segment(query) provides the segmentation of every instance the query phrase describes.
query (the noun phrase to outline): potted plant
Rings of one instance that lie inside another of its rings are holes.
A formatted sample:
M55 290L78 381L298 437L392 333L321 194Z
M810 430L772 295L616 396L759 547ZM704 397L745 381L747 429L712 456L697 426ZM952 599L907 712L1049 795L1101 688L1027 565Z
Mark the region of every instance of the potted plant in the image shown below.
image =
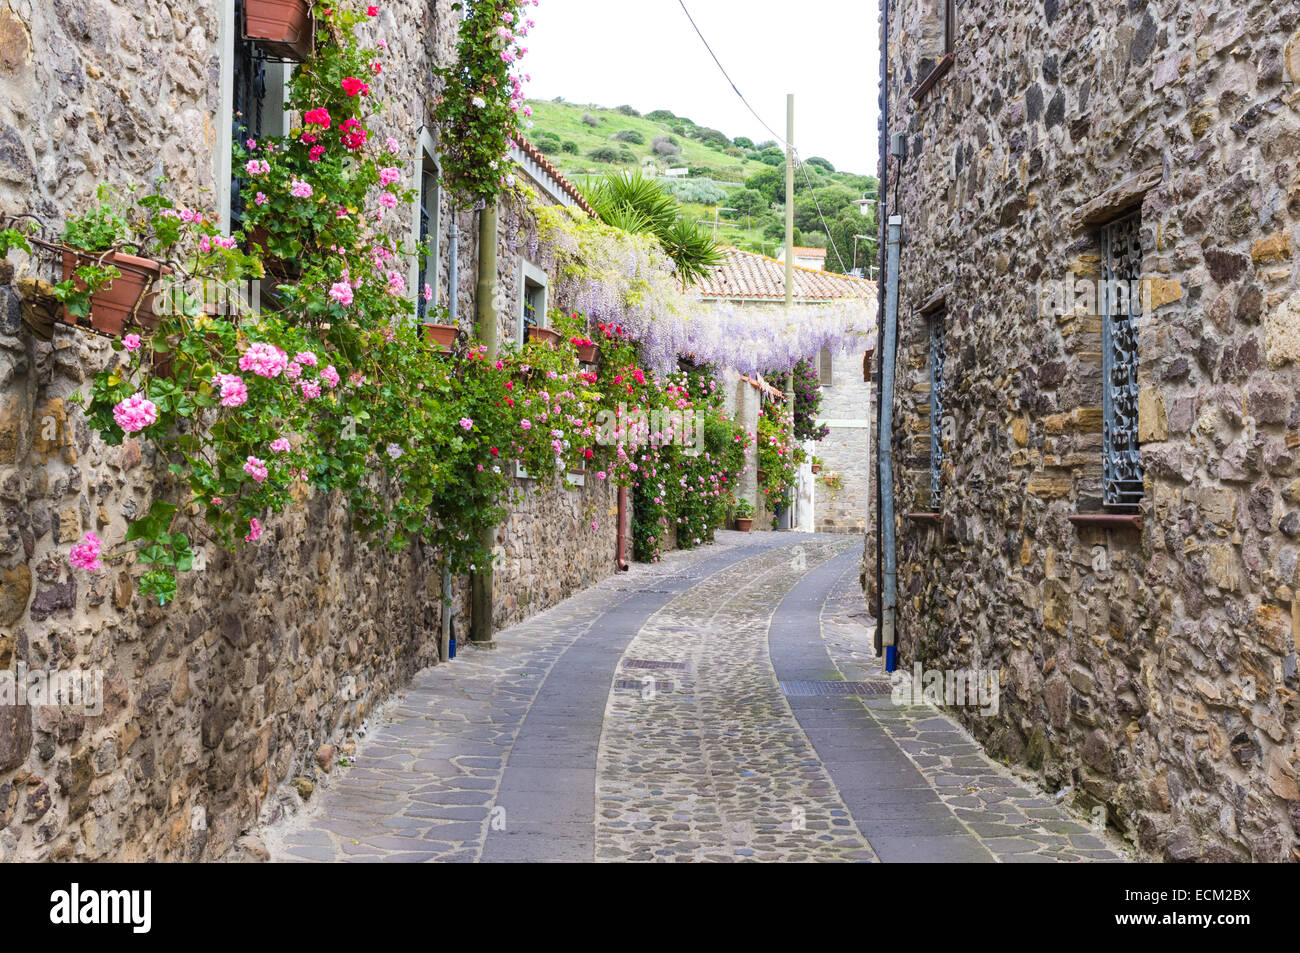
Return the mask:
M811 459L811 471L815 474L819 473L822 467L823 461L818 456L813 456Z
M843 485L843 477L837 472L832 472L826 474L822 479L825 485L832 491L836 491L842 489Z
M66 224L62 238L62 281L54 286L55 295L64 305L64 320L71 325L83 324L88 315L91 328L106 334L121 335L127 324L133 322L148 330L155 328L159 320L154 308L157 279L170 271L158 262L132 253L140 250L126 216L110 202L108 188L101 186L99 193L100 204L82 216L72 218Z
M304 60L311 54L313 38L313 18L310 0L244 0L243 37L254 40L269 53L299 62Z
M753 522L753 506L746 500L741 500L736 505L734 511L736 527L737 531L746 532L751 531Z
M593 341L585 337L579 336L570 338L570 342L577 351L578 360L583 363L590 364L596 363L598 352L598 345Z
M425 339L433 344L443 352L450 352L459 334L459 329L456 325L435 323L427 323L422 326Z
M550 347L554 347L561 339L559 333L549 328L545 328L534 325L528 328L528 340L537 342Z

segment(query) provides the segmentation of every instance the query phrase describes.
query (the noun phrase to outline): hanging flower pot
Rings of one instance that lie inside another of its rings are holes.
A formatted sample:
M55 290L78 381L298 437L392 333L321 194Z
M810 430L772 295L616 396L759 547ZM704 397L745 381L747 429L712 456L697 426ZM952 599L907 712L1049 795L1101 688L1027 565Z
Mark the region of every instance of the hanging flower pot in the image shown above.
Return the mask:
M425 338L443 352L450 352L456 340L459 330L456 325L430 323L422 325Z
M258 225L248 235L247 243L249 252L253 251L252 245L260 246L263 253L262 261L267 274L284 281L294 282L301 278L301 264L298 259L283 259L267 251L270 234L266 227Z
M744 532L751 532L753 521L753 517L736 517L735 522L737 531Z
M549 328L544 328L536 326L532 326L528 328L528 339L553 348L558 344L561 339L559 333Z
M598 345L589 339L580 337L570 338L570 342L574 347L580 362L588 364L595 364L598 356Z
M811 463L811 473L815 474L819 473L823 465L819 463Z
M243 36L258 43L268 53L299 62L303 61L311 54L313 37L313 18L309 0L244 0Z
M155 261L120 252L93 255L65 248L62 254L62 272L64 281L71 279L80 292L86 290L86 284L74 275L78 268L88 265L116 268L121 274L95 290L90 299L91 309L89 325L92 329L109 335L120 336L128 324L135 324L147 331L153 330L159 322L159 316L153 308L157 293L155 286L160 276L171 271ZM62 319L69 324L85 326L85 318L78 320L65 307Z

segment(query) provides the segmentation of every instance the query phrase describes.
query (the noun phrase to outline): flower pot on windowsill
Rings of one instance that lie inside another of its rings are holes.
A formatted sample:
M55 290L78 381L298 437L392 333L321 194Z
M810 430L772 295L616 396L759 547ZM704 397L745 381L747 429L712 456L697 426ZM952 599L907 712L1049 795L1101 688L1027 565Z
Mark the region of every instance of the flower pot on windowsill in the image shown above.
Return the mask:
M528 327L528 340L537 342L546 346L554 348L561 339L559 333L551 329L534 326Z
M85 283L73 277L76 270L84 265L98 265L115 267L121 274L96 290L90 299L91 309L88 326L95 331L114 336L121 336L128 324L136 325L146 332L153 330L159 322L159 315L153 310L157 292L154 286L161 275L171 271L158 262L122 252L113 252L97 255L64 249L62 259L63 280L73 279L78 289L85 290ZM76 319L64 308L61 316L66 323L86 327L87 318Z
M820 472L823 464L817 463L813 463L811 466L811 473L816 474Z
M283 259L272 254L268 251L269 231L263 226L256 226L247 237L248 252L252 253L252 246L256 245L262 249L263 255L262 260L266 274L283 281L296 282L301 276L301 263L296 259Z
M301 63L311 54L313 38L313 18L310 0L244 0L243 37L254 41L268 53Z
M423 332L426 340L433 344L444 353L450 352L455 343L459 330L456 325L451 325L431 323L423 324Z
M749 518L735 517L736 530L742 532L750 532L753 524L753 517Z
M586 364L596 364L599 352L598 346L594 342L586 345L574 344L577 355L579 361Z

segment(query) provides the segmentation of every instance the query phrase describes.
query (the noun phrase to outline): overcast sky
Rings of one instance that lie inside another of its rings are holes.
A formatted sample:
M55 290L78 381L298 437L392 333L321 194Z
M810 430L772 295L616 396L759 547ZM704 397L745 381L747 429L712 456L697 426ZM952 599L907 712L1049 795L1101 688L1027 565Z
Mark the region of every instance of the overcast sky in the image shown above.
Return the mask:
M878 8L874 0L685 0L688 9L729 75L766 124L785 136L785 94L795 94L795 145L802 157L823 156L841 170L875 175L877 162ZM528 13L537 22L526 43L529 51L522 64L532 78L527 96L614 107L626 103L643 112L664 108L735 137L745 135L758 142L772 137L735 94L693 29L678 0L543 0Z

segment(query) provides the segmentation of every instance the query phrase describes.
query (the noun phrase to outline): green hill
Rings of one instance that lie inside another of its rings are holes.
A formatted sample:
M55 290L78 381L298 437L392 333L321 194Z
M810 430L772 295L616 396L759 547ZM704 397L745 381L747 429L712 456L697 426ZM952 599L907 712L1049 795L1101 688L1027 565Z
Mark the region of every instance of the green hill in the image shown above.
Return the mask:
M682 204L683 213L717 229L718 240L772 256L782 243L784 223L784 152L774 141L756 143L744 137L729 138L724 132L695 124L692 120L661 109L642 116L628 106L612 108L555 101L530 101L535 125L527 135L580 189L584 181L615 169L641 168L647 175L662 176L670 169L686 169L685 176L672 178L668 186ZM828 246L823 216L845 265L842 270L831 252L826 268L837 271L851 269L855 234L875 235L874 206L869 216L863 216L853 201L876 195L876 177L835 170L830 163L813 155L805 160L808 182L797 172L795 202L796 244ZM862 267L874 257L874 241L858 241L857 264Z

